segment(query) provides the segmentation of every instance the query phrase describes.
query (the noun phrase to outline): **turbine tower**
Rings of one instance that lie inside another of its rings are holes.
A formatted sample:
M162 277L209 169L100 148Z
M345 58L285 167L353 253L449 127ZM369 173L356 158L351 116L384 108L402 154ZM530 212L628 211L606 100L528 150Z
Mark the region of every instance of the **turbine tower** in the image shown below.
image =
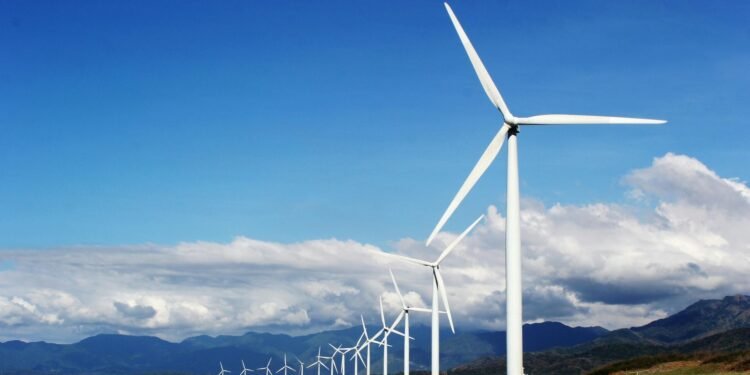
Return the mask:
M431 328L432 332L431 353L431 369L432 375L439 375L439 312L440 314L438 295L439 293L443 302L450 326L453 334L455 331L444 282L440 272L440 264L466 235L483 219L484 215L481 215L442 252L435 262L430 262L395 254L385 253L386 255L420 265L430 267L432 270L433 291L432 292L432 317Z
M428 246L458 206L496 157L502 147L504 140L508 139L506 240L506 288L507 374L512 375L523 374L522 325L522 302L521 251L517 138L520 126L545 125L597 124L662 124L667 121L650 119L600 116L556 114L538 115L527 117L517 117L512 114L455 15L449 5L445 2L445 7L484 90L492 103L503 115L503 124L466 179L442 216L427 240ZM437 375L434 367L433 374Z
M284 366L275 372L277 373L277 374L282 371L284 375L288 375L287 372L289 370L293 371L291 372L296 372L296 370L291 367L287 365L287 358L285 353L284 355Z
M222 362L220 362L220 373L219 371L218 375L223 375L227 373L231 373L231 371L227 370L224 369L223 366Z

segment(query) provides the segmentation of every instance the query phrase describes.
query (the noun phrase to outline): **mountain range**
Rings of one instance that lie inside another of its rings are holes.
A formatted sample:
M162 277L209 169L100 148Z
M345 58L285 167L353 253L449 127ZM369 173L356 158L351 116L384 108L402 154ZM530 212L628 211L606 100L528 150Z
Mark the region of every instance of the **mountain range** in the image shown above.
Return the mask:
M354 343L361 335L361 326L300 336L251 332L238 336L197 336L175 343L148 336L133 336L106 334L90 337L73 344L11 341L0 344L0 374L215 374L220 360L228 369L238 372L241 359L254 369L262 366L272 357L272 368L281 367L283 353L287 353L292 366L297 367L296 356L310 363L321 346L325 354L330 352L329 343ZM524 325L525 368L529 374L556 374L607 373L611 370L630 367L661 360L699 355L706 360L713 360L705 353L726 354L750 349L750 296L732 296L717 300L702 300L673 315L642 326L610 331L600 327L570 327L556 321ZM441 331L441 367L459 375L495 374L504 371L505 333L501 331L477 331L452 334L448 331ZM410 332L414 338L411 355L413 371L427 370L430 358L430 329L426 326L414 326ZM397 374L402 367L402 339L390 340L389 372ZM373 373L382 373L382 350L373 346ZM370 326L367 331L374 332L378 327Z
M291 366L298 367L295 356L308 363L313 362L319 346L325 354L331 351L329 344L355 343L362 331L360 325L347 329L328 331L302 336L249 332L240 336L195 336L175 344L155 337L105 334L90 337L73 344L54 344L42 342L27 343L19 341L0 342L0 373L7 374L134 374L175 372L188 374L212 374L216 372L218 361L222 361L227 369L238 370L240 359L253 368L264 366L268 359L272 358L272 368L280 367L286 352ZM454 335L447 331L441 331L441 366L448 368L485 356L497 355L505 352L504 332L482 331L464 332ZM544 322L524 326L526 351L536 351L558 346L570 346L590 341L609 332L601 327L571 327L555 322ZM426 326L413 326L410 333L414 340L411 351L412 369L427 369L430 359L430 328ZM396 335L390 340L389 371L396 374L402 367L403 340ZM372 345L372 367L382 373L382 349ZM370 326L367 331L374 332L380 327Z
M646 363L689 358L710 361L730 354L738 356L746 351L750 351L750 296L737 295L726 297L720 300L702 300L669 317L652 322L643 326L614 330L583 344L526 354L524 362L528 374L607 374L619 369L638 368ZM483 358L455 367L452 371L458 375L472 375L505 373L504 357L492 356Z

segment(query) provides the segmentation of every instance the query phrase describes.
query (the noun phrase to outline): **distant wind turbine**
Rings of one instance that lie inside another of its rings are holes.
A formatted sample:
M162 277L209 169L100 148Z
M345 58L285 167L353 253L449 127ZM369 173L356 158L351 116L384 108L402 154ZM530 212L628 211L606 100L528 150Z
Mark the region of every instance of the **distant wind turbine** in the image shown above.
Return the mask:
M332 354L332 357L336 355L336 354L340 354L341 359L340 372L341 375L346 375L345 367L346 363L346 354L354 348L342 348L341 344L337 347L336 347L331 344L329 344L334 350L334 354Z
M401 312L389 327L386 323L382 300L380 297L380 306L381 320L383 327L382 329L383 333L383 338L379 344L383 347L383 370L382 375L388 375L388 337L392 332L405 337L405 340L408 340L405 335L405 334L395 329L395 328L403 317L404 311Z
M360 346L362 342L365 338L365 334L363 332L352 349L354 353L351 358L354 362L354 375L358 375L358 366L360 360L364 365L365 364L364 360L361 355L360 352L363 348Z
M301 361L295 354L295 358L299 363L300 368L299 366L300 372L299 370L299 375L304 375L304 369L305 367L303 361Z
M468 193L497 156L507 136L508 144L506 242L506 316L507 374L512 375L523 374L522 326L522 292L520 223L517 136L521 126L585 124L662 124L667 121L650 119L602 116L556 114L539 115L528 117L517 117L512 114L455 15L449 5L445 2L445 7L484 90L490 100L503 116L503 124L466 179L431 233L427 241L428 246ZM438 375L437 368L433 365L432 374Z
M282 371L284 375L288 375L287 372L289 370L293 371L291 372L296 372L296 370L291 367L287 365L287 358L285 353L284 355L284 366L275 372L277 373L277 374Z
M389 269L390 275L395 289L400 299L402 306L402 312L401 316L403 317L404 325L404 370L403 375L409 375L410 371L410 333L409 312L414 311L432 313L431 309L409 306L404 299L401 293L392 270Z
M361 314L361 320L363 329L363 333L365 340L363 344L359 347L359 351L366 348L366 375L371 375L370 369L371 367L371 355L370 348L372 343L381 343L375 340L384 332L383 329L379 330L376 334L372 336L368 336L366 327L363 316Z
M321 373L320 368L323 367L327 369L329 369L329 367L324 364L324 363L320 360L326 358L321 356L321 348L319 347L318 355L316 357L316 361L313 363L307 366L309 368L315 366L317 367L317 375L321 375Z
M334 351L335 352L330 355L332 356L320 356L319 354L319 358L324 359L326 359L330 361L330 375L334 375L334 372L338 373L339 372L337 367L335 363L335 356L336 352Z
M242 370L240 374L241 375L247 375L248 372L253 372L253 370L246 368L244 361L245 360L241 360L242 366Z
M270 369L270 365L272 361L272 358L269 358L269 359L266 366L261 368L256 369L259 370L264 370L266 375L273 375L273 373Z
M449 255L458 244L485 216L481 215L442 252L435 262L430 262L404 256L388 253L383 254L420 265L430 267L432 271L433 290L432 295L432 321L431 326L432 332L431 361L432 375L439 375L439 315L440 311L439 306L438 294L440 294L451 329L455 334L455 330L449 305L444 281L440 272L440 265L445 258Z
M220 373L219 371L218 375L223 375L227 373L231 373L231 371L227 370L224 369L223 366L222 362L220 362Z

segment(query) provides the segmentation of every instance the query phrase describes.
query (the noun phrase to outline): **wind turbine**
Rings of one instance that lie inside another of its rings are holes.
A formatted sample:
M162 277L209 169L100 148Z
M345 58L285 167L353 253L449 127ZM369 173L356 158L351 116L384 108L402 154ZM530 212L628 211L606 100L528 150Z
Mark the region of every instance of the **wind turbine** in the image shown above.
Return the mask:
M483 219L484 215L481 215L442 252L435 262L430 262L395 254L385 253L389 256L404 260L413 263L431 268L433 276L432 309L431 308L432 318L431 326L432 332L431 363L432 375L439 375L439 315L440 311L439 306L438 293L441 296L452 332L455 333L455 330L449 306L444 282L440 272L440 264L466 235Z
M363 362L363 366L365 363L360 353L361 349L360 345L365 336L363 332L352 349L354 353L351 358L354 362L354 375L358 375L358 363L360 363L356 360L358 359Z
M220 373L219 371L218 375L224 375L225 373L229 373L232 371L226 370L224 369L223 366L222 362L220 362Z
M410 358L410 337L409 313L412 311L427 312L429 313L433 310L418 307L414 307L407 305L401 293L392 270L389 269L390 275L395 289L400 299L402 306L402 313L404 324L404 370L403 375L409 375L410 370L409 366Z
M340 354L341 356L341 362L340 373L341 375L345 375L345 365L346 361L345 357L348 352L354 349L353 347L351 348L344 348L340 345L336 347L329 343L329 344L334 350L334 354L332 354L332 357L336 355L336 354Z
M316 360L315 362L307 366L309 368L315 366L317 366L317 375L321 375L320 368L321 366L327 369L329 369L329 367L324 364L321 360L322 358L324 359L326 358L321 356L321 349L319 346L318 356L317 354Z
M284 354L284 366L275 372L277 373L277 374L282 371L284 372L284 375L287 375L287 371L290 370L293 372L296 372L296 370L291 367L287 365L287 361L286 354Z
M304 375L304 365L303 361L301 361L295 354L295 358L299 363L300 368L299 375Z
M382 343L375 340L385 331L383 329L379 330L376 334L371 337L368 336L366 326L364 322L363 316L361 314L361 320L363 329L363 333L365 340L359 350L366 348L367 349L366 356L366 375L370 375L370 366L371 362L370 347L372 343L377 343L382 345Z
M256 369L259 370L265 370L266 375L273 375L273 373L270 369L270 365L272 360L272 358L269 358L269 361L268 361L266 366L261 368Z
M382 375L388 375L388 337L392 332L405 337L405 341L409 338L403 333L396 330L395 327L399 324L405 313L401 311L390 327L386 324L382 300L382 296L380 299L380 307L381 319L383 327L382 329L383 333L383 339L379 344L384 347L383 352L383 371Z
M334 351L331 356L320 356L319 354L319 358L326 359L330 360L330 375L334 375L334 371L338 373L339 372L337 366L336 368L335 360L335 356L336 352Z
M248 372L253 372L253 370L246 368L244 361L245 360L241 360L243 370L241 371L240 375L247 375Z
M466 179L442 216L427 240L427 246L440 231L457 207L497 156L506 137L508 141L506 244L506 269L507 373L514 375L523 374L522 327L522 295L520 222L517 137L520 126L543 125L595 124L664 124L664 120L602 116L551 114L526 117L517 117L512 114L455 15L449 5L445 2L445 7L484 90L490 100L503 116L503 124ZM432 374L437 375L435 367Z

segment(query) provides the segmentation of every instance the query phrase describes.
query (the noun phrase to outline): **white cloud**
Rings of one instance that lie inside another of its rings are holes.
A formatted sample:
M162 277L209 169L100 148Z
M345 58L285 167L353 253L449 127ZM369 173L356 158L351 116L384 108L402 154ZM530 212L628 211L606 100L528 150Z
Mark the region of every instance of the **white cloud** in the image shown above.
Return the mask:
M398 263L383 256L377 247L348 240L313 240L289 244L267 242L240 237L229 243L196 242L167 246L80 247L38 251L0 251L3 262L14 265L0 271L0 340L20 338L30 340L72 341L100 332L151 334L174 340L197 334L238 334L251 329L300 333L358 324L360 312L372 323L379 319L378 300L380 296L392 316L401 305L386 270L391 266L409 305L426 306L431 303L431 274L428 268ZM700 298L714 298L733 293L747 293L750 261L750 188L742 181L721 177L694 158L666 153L647 168L632 171L624 177L632 204L544 205L528 198L522 202L525 303L525 316L529 321L556 320L575 325L602 325L612 328L641 324L662 317ZM458 329L481 328L502 329L504 324L504 216L494 207L488 207L487 220L463 241L442 267ZM395 242L395 252L431 260L456 234L443 233L431 248L423 248L422 241L406 238ZM415 316L415 322L427 322L426 317Z

